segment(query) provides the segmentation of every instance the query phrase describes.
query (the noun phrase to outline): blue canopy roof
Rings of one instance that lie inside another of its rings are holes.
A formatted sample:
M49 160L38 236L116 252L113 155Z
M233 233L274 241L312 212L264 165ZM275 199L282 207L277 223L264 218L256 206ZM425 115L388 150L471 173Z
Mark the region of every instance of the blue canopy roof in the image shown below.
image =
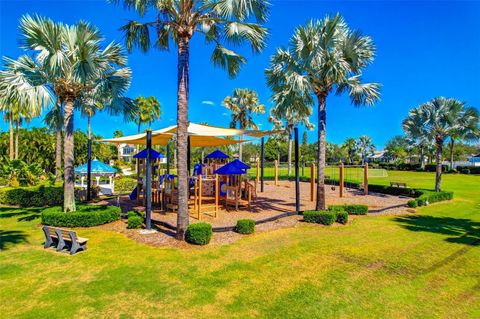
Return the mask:
M225 159L230 157L228 155L224 153L219 150L216 150L211 153L205 156L206 159Z
M151 153L150 154L152 159L155 158L164 158L165 156L163 154L159 153L153 149L151 149ZM147 154L147 149L143 149L143 150L133 156L135 158L146 158Z
M224 175L237 175L246 174L245 170L238 167L235 164L229 163L221 167L214 172L215 174Z
M250 169L251 167L243 162L237 159L233 160L230 164L231 164L241 169Z
M91 173L108 173L112 174L117 172L117 169L114 168L96 159L95 159L91 161ZM89 163L85 163L75 168L75 173L80 174L87 174L88 164Z

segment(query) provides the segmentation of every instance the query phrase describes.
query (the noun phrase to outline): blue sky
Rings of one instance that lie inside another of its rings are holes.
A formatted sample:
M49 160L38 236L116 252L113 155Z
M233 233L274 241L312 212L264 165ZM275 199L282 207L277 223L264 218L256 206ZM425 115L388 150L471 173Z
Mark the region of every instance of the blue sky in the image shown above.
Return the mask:
M248 62L236 79L229 79L223 70L214 68L210 62L212 47L205 46L200 34L194 37L190 53L190 120L222 126L228 126L230 120L228 111L220 105L223 98L231 93L234 88L249 88L258 91L261 102L270 107L270 92L265 84L264 71L275 48L287 45L295 27L312 19L321 18L328 14L342 13L349 25L372 37L377 47L377 56L374 62L364 73L364 80L382 83L382 100L373 107L359 108L353 107L347 97L329 97L327 104L327 140L340 144L346 137L357 137L364 134L371 136L377 148L381 148L389 138L402 132L400 123L410 109L436 96L454 97L466 101L469 105L480 107L480 1L433 2L435 1L273 1L270 16L267 26L271 31L266 49L259 55L252 55L248 49L239 50L247 55ZM102 0L86 1L46 1L0 0L0 55L15 57L23 53L18 47L19 32L18 25L19 18L26 13L37 13L65 23L74 23L81 19L89 21L98 26L108 41L123 41L122 34L117 29L129 19L137 19L136 14ZM132 85L127 95L131 97L155 95L162 104L162 119L153 124L154 129L174 124L176 120L176 51L164 52L154 51L144 54L137 50L129 55L129 64L133 72ZM92 131L105 137L111 137L115 129L121 129L126 133L136 133L136 124L124 124L121 119L100 114L92 120ZM86 120L76 114L75 127L86 131ZM265 115L256 117L264 130L271 127ZM310 142L316 138L315 130L308 133ZM42 126L41 119L32 121L31 126ZM310 120L315 123L316 108ZM1 123L0 128L5 131L8 125Z

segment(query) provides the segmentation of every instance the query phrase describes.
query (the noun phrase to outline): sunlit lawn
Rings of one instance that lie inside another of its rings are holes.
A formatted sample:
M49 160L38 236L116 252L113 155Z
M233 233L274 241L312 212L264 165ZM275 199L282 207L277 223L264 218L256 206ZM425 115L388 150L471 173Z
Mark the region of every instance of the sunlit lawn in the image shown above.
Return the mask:
M361 318L480 318L480 176L444 175L443 189L455 191L455 201L421 208L417 214L400 217L388 216L371 216L358 218L351 225L326 227L307 225L253 235L229 245L202 248L194 247L189 250L161 249L139 244L120 234L96 229L78 229L81 235L90 238L88 252L70 256L42 249L43 235L37 226L39 210L1 208L0 301L2 318L22 317L35 318L135 318L176 317L205 318L226 317ZM389 172L389 178L373 179L377 183L388 184L390 180L404 182L413 187L432 188L434 173Z

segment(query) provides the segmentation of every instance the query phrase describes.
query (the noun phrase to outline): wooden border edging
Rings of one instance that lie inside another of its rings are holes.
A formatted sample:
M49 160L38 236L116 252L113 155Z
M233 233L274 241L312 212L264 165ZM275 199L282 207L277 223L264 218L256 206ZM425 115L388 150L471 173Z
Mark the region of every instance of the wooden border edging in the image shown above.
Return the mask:
M263 224L268 222L275 221L279 219L291 216L298 215L303 215L303 211L295 211L291 212L287 212L277 215L263 219L255 221L255 225ZM160 221L152 219L151 223L157 226L161 226L174 231L176 230L176 227L168 222ZM234 226L214 227L212 229L213 232L223 232L234 231L236 226L235 224Z

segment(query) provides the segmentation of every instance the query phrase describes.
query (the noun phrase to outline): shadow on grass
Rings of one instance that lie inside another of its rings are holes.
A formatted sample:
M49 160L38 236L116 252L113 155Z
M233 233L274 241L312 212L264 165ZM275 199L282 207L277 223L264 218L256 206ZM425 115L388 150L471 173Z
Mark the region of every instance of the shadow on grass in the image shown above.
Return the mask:
M15 217L20 216L17 221L31 221L35 219L40 217L41 211L45 208L20 208L4 207L0 207L0 219L7 218Z
M399 223L405 228L412 231L429 232L447 235L446 241L449 242L475 246L480 246L480 222L473 221L469 219L454 218L446 217L422 216L400 216L402 217L397 217L393 220Z
M0 250L6 250L7 245L24 243L27 242L27 236L25 232L21 231L8 231L0 230Z

